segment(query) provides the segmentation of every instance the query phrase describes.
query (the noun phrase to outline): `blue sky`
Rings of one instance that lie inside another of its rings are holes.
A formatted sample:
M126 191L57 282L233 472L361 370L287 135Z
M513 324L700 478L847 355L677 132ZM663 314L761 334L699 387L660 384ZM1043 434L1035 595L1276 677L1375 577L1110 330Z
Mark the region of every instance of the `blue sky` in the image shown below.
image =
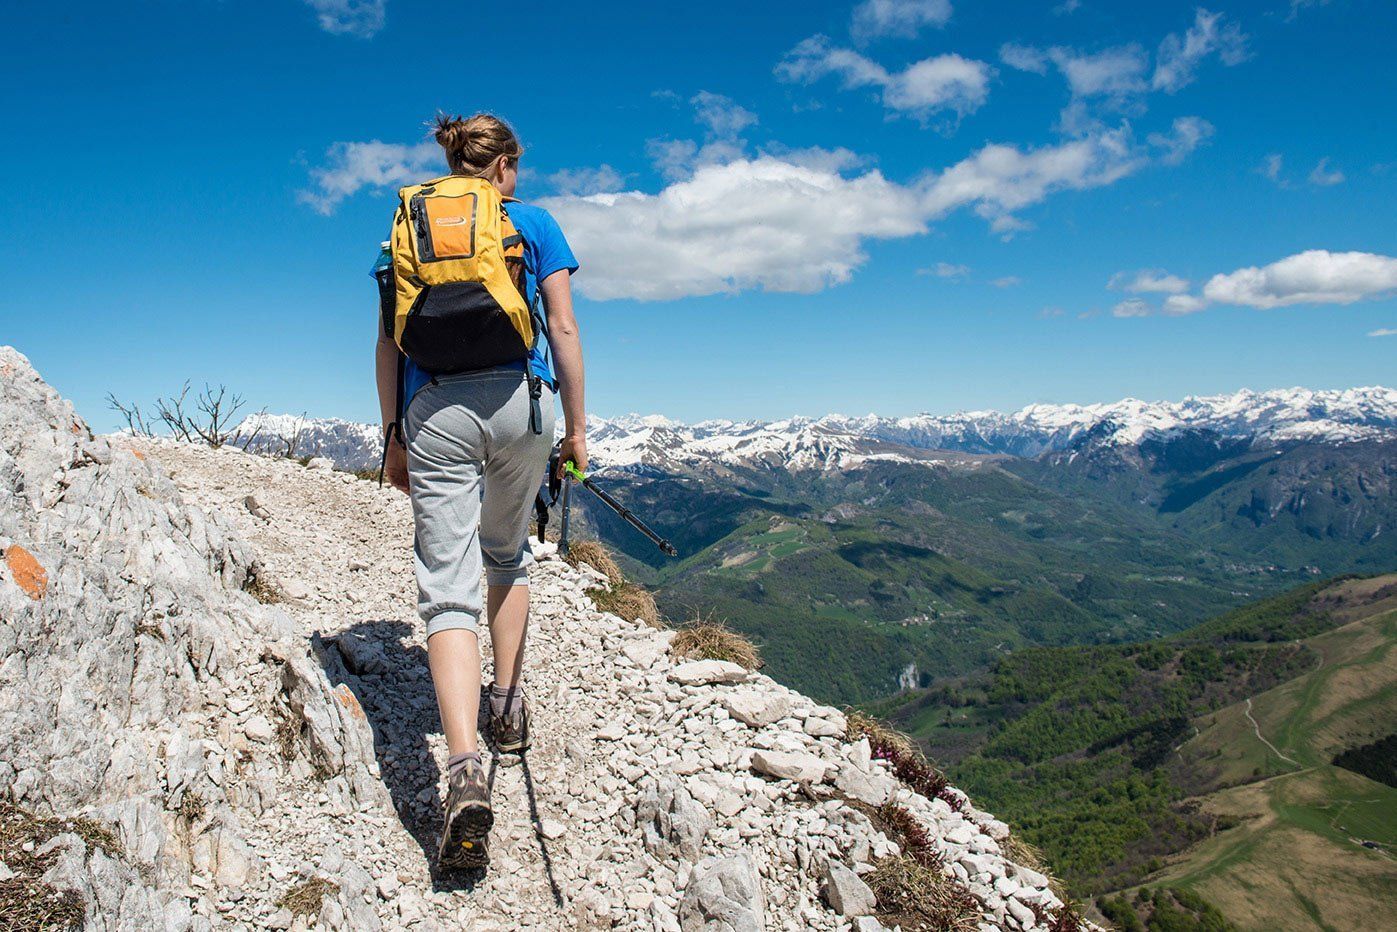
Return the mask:
M146 401L190 380L228 383L256 408L367 419L376 413L370 374L375 295L366 270L387 227L395 185L440 173L423 124L436 111L492 110L513 121L527 147L520 193L553 209L584 263L575 283L589 366L589 408L600 415L651 411L685 419L1019 407L1029 402L1165 398L1249 388L1391 384L1397 369L1397 128L1397 69L1390 58L1397 6L1377 0L1152 3L877 0L873 3L663 4L529 4L513 22L460 4L413 0L169 0L128 4L19 5L0 40L4 251L17 271L0 315L0 342L15 343L99 430L115 426L103 396Z

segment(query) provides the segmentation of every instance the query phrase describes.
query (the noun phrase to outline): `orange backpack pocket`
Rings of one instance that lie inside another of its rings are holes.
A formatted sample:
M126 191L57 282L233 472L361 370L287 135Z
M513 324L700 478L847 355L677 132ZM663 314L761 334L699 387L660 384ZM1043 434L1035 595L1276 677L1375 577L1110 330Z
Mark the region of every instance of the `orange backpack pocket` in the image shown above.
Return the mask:
M419 194L410 199L411 222L417 243L418 262L431 262L475 257L476 221L478 197L474 191L459 195Z

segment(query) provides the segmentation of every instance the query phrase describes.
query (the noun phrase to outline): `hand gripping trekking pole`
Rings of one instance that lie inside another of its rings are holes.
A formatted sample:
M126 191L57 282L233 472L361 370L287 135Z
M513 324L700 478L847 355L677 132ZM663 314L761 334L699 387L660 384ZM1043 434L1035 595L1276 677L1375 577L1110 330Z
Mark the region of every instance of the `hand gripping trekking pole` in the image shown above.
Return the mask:
M567 477L580 482L582 486L599 498L604 504L615 512L624 520L658 546L661 551L672 558L678 556L678 552L669 541L661 537L612 496L596 485L594 481L576 467L575 463L570 460L563 464L564 473Z

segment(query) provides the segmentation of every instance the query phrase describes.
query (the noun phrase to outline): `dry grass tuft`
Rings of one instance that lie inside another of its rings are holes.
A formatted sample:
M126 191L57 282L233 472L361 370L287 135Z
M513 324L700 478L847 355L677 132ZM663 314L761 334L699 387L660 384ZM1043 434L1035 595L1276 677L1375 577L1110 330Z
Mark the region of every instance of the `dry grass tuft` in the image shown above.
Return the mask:
M877 899L880 916L886 915L903 928L927 927L946 932L970 932L978 928L980 920L980 904L963 886L937 869L925 867L909 856L901 855L879 861L874 872L864 878L874 892Z
M924 826L908 809L893 803L886 803L877 810L878 820L885 832L893 836L905 854L923 867L939 871L945 862L936 850Z
M640 620L652 628L660 629L665 627L654 598L646 589L628 582L624 582L607 589L592 590L589 594L599 610L611 613L627 620Z
M939 798L957 812L963 812L965 804L959 795L954 793L946 777L927 760L910 737L863 713L851 712L847 717L846 738L851 741L867 736L874 759L888 760L892 765L894 775L906 786L928 798Z
M99 848L116 857L124 855L113 833L98 822L85 818L65 819L43 818L0 799L0 859L14 875L0 883L0 928L17 932L34 932L81 928L84 921L84 906L81 898L75 891L58 889L40 879L58 858L57 850L39 854L46 842L58 835L70 832L78 835L91 847Z
M206 802L203 797L191 791L186 790L182 797L178 812L185 820L188 825L192 826L203 818L206 808Z
M847 740L852 742L864 737L868 737L871 748L884 747L900 755L915 756L918 752L912 738L892 728L882 721L861 711L849 711L846 716L847 725L846 734Z
M1024 841L1014 834L1010 834L1008 838L1001 844L1005 855L1012 862L1041 873L1045 871L1044 863L1041 851L1034 846Z
M566 559L571 565L576 566L580 563L586 563L607 577L612 587L617 587L625 583L624 575L608 549L597 540L580 540L571 543Z
M148 636L161 641L166 640L165 634L159 625L149 622L143 622L135 624L134 633L137 637L144 636Z
M295 915L318 916L325 896L339 892L338 885L324 878L315 877L306 880L293 887L278 900L277 905L287 909Z
M724 660L736 663L749 670L758 669L762 664L758 650L751 640L720 622L698 617L677 630L671 644L671 653L675 658Z
M284 601L284 597L280 590L269 579L254 568L249 574L242 586L243 590L248 593L261 604L276 604Z
M290 713L278 708L275 735L278 748L282 759L289 762L295 759L300 738L301 728Z

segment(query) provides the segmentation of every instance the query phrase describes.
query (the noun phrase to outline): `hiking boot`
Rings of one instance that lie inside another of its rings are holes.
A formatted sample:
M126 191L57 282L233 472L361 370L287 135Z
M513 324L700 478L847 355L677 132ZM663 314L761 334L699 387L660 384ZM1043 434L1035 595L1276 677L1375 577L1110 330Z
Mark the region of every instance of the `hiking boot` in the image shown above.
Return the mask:
M492 704L490 707L490 727L496 747L501 753L519 753L528 749L530 744L529 731L529 714L528 703L522 691L518 691L513 706L502 715L496 715Z
M490 792L483 766L479 762L470 761L451 775L444 811L444 823L439 847L438 866L446 871L486 867L488 863L487 839L493 823L493 815L489 799Z

